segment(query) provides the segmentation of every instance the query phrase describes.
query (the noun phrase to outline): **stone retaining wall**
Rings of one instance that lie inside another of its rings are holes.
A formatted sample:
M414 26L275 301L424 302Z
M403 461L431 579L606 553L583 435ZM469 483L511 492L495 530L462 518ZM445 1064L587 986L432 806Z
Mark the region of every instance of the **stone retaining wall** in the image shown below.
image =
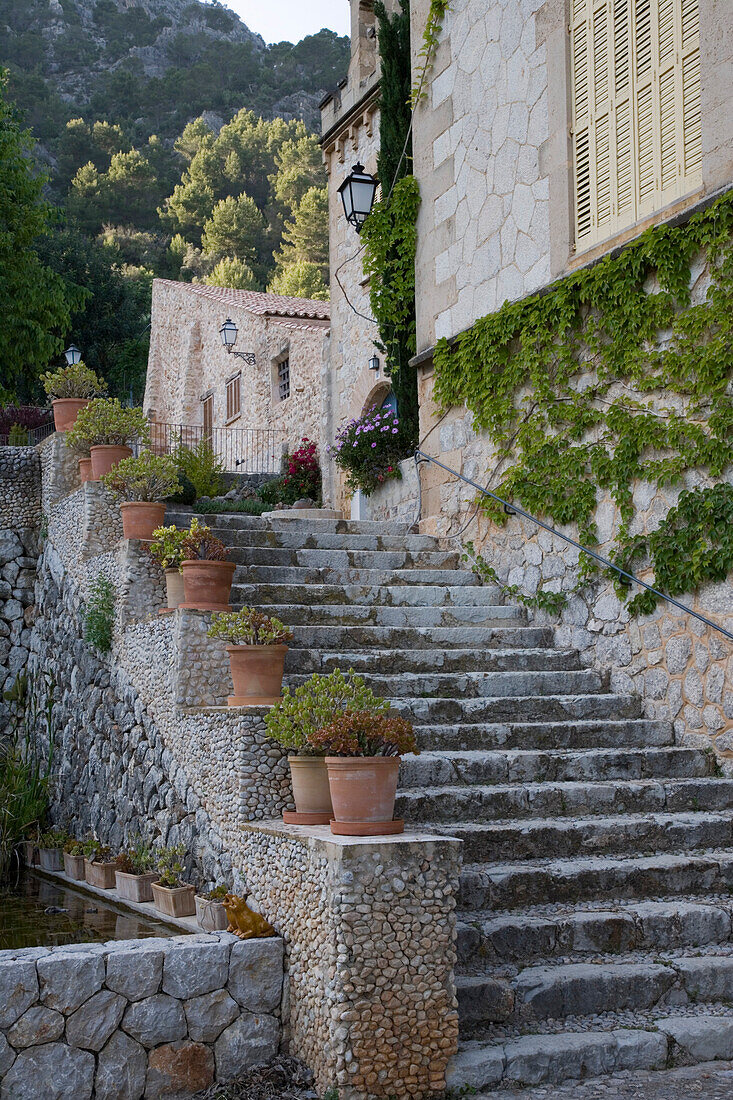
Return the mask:
M281 1039L283 944L281 939L242 941L227 933L184 936L0 952L0 1095L17 1100L36 1100L40 1097L74 1096L76 1100L107 1100L187 1096L276 1057Z

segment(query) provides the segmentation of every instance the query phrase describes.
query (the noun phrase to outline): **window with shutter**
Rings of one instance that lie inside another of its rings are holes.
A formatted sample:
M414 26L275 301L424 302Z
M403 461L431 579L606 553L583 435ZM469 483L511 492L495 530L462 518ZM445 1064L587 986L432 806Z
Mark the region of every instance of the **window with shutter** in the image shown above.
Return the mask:
M241 371L226 381L226 418L227 422L238 417L241 411Z
M575 244L578 251L603 241L701 185L701 139L699 21L698 0L571 0L571 28L572 129L575 179Z

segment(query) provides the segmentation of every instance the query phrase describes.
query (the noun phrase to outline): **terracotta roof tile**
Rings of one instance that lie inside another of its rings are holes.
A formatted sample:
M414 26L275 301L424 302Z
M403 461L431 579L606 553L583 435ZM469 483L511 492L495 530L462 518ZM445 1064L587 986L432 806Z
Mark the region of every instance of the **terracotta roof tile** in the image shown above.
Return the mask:
M204 298L220 303L224 306L237 306L255 314L276 317L330 320L330 302L285 296L267 293L212 286L201 284L177 282L173 280L155 279L155 283L179 287Z

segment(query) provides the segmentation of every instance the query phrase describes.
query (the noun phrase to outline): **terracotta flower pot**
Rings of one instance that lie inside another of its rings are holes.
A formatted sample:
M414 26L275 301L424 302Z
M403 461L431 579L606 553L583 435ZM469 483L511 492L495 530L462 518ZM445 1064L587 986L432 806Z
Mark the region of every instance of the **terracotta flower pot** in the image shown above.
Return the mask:
M85 873L87 883L98 888L107 890L114 889L116 884L115 879L116 866L114 862L103 863L85 859Z
M39 848L40 865L43 870L50 871L58 871L62 870L64 865L62 849L50 848L43 848Z
M152 872L140 875L120 872L118 869L115 873L116 890L121 898L134 902L140 903L153 901L152 884L157 881L159 876L157 872Z
M334 819L331 823L331 832L340 835L379 835L403 832L404 828L403 820L393 821L400 757L325 757L334 812Z
M130 447L114 445L97 445L90 447L93 480L99 480L104 475L110 472L117 463L133 454Z
M333 817L333 809L327 770L324 757L289 756L288 761L290 765L293 793L296 808L296 812L286 811L282 814L285 823L301 825L328 825Z
M288 647L284 645L238 645L227 646L234 689L234 694L227 699L229 707L253 705L271 705L277 702L281 696L285 657Z
M79 411L90 403L88 399L74 398L53 399L52 403L55 428L57 432L64 432L70 430L75 424Z
M228 920L222 901L208 899L195 895L195 907L196 915L199 925L204 932L227 931Z
M78 459L78 465L81 485L88 481L93 480L92 463L91 457L87 458L82 458Z
M83 855L77 857L64 851L63 855L64 869L67 876L76 880L81 881L85 881L85 859Z
M233 577L236 567L233 562L222 561L190 560L182 562L184 595L183 607L192 609L226 611L230 610L229 600Z
M165 504L154 502L121 502L120 507L122 516L123 538L151 541L153 537L153 531L158 527L162 526L165 514Z
M172 889L162 886L155 881L152 885L153 900L156 907L160 912L168 916L176 918L194 915L195 910L195 888L192 884Z
M176 609L184 600L184 593L183 574L176 568L166 568L165 573L167 603L168 609Z

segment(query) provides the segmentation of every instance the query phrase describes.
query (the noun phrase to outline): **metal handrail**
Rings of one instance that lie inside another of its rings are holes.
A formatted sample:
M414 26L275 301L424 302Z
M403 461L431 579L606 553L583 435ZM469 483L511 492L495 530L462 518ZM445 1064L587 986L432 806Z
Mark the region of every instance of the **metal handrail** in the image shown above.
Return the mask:
M733 641L733 634L718 624L672 597L658 590L634 574L629 572L536 517L514 503L508 502L476 482L422 451L417 449L414 456L417 468L423 462L431 462L483 494L498 502L510 513L518 514L588 555L633 583L637 584L687 614L692 616Z

